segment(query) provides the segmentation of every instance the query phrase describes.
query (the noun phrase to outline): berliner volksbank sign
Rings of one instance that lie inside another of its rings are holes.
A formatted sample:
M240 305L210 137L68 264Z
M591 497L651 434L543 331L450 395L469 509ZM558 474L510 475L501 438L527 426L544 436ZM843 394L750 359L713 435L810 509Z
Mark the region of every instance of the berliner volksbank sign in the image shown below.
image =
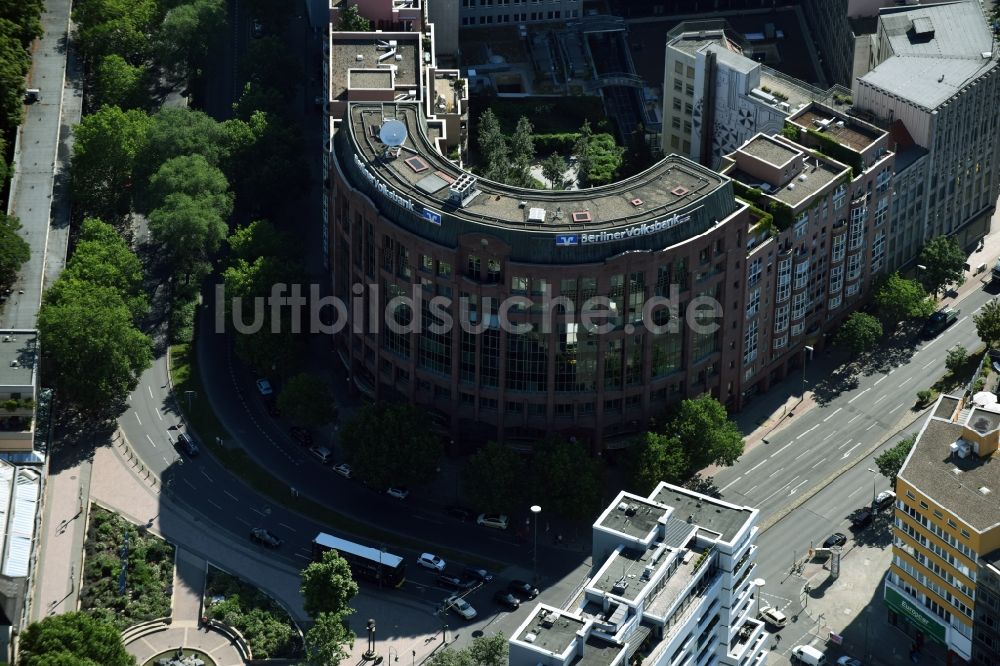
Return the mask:
M676 214L664 219L638 225L615 231L603 231L595 233L578 233L557 235L554 243L558 246L589 245L613 242L659 233L689 221L692 217L692 213L682 215Z

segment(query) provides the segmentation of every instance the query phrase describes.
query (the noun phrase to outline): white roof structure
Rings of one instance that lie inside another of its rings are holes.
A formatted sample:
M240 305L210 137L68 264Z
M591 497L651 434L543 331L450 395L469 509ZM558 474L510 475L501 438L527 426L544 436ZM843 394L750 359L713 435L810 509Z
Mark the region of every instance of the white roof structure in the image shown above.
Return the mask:
M17 471L13 496L13 511L8 524L8 536L5 547L2 573L7 576L16 577L28 576L33 541L35 533L37 506L39 500L41 479L39 473L33 470L22 468Z

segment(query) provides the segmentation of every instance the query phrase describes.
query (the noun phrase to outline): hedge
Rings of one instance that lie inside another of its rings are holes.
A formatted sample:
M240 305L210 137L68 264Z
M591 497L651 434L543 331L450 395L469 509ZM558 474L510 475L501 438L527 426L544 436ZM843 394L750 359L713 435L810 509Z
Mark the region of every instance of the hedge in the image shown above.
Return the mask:
M825 155L852 168L854 174L859 174L863 172L864 165L861 155L855 151L841 145L832 138L825 134L811 128L807 128L808 135L815 139L818 144L818 150Z
M566 133L543 134L536 134L532 136L534 147L537 155L542 156L547 156L554 152L562 154L568 154L572 153L575 141L579 138L580 134L577 132L564 132Z

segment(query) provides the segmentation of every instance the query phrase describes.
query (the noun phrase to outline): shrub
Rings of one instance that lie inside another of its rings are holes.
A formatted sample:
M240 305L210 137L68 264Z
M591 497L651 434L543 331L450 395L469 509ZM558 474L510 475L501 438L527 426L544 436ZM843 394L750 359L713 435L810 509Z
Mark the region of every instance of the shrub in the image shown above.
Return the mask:
M936 396L936 392L931 389L925 389L917 392L917 401L918 405L922 407L928 405L934 400Z
M231 575L214 568L210 568L206 585L206 598L218 600L209 604L206 611L209 617L223 622L239 630L247 641L255 657L260 659L275 658L293 658L301 656L303 652L301 637L293 621L279 604L259 589Z
M554 152L562 154L571 154L575 142L579 136L579 132L565 132L563 133L541 134L534 134L532 137L536 155L549 155Z
M171 340L173 344L188 343L192 342L194 338L194 326L197 309L197 300L191 300L175 299L171 307L170 314L170 328Z

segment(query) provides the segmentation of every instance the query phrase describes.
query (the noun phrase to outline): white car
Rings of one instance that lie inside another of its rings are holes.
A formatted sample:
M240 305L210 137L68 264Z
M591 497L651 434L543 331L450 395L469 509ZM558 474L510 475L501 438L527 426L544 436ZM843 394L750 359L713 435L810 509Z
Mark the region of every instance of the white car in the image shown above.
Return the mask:
M779 628L784 627L787 623L787 617L781 612L775 608L771 607L763 607L758 614L758 618L762 620L766 623L774 627Z
M477 611L467 602L461 597L457 595L453 595L446 598L444 602L446 608L453 611L465 619L470 620L474 619L477 615Z
M404 499L408 496L409 492L407 488L401 487L389 487L386 492L389 496L400 500Z
M341 463L343 464L338 465L333 468L336 473L348 479L352 478L353 472L350 466L345 463Z
M424 553L419 556L417 563L423 567L435 571L440 572L445 569L446 563L443 559L431 553Z
M890 490L886 490L879 493L876 498L874 504L874 508L877 510L881 510L891 506L894 504L896 496L894 492Z
M263 396L268 396L273 394L273 389L269 381L265 378L261 378L256 380L256 385L259 392Z
M480 514L477 518L477 523L478 525L490 527L496 529L506 530L508 526L508 516L501 514Z

